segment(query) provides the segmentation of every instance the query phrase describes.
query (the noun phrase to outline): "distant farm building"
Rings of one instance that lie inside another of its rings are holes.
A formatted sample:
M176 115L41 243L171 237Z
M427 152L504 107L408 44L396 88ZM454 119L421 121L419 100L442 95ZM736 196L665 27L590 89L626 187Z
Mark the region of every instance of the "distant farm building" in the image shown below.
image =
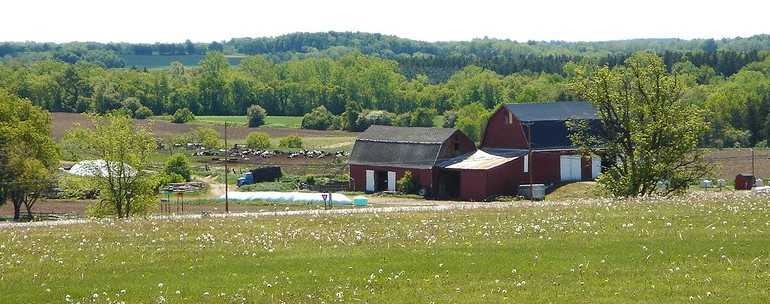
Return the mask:
M596 111L590 104L583 102L553 102L532 104L511 104L500 107L490 118L479 149L465 134L455 129L439 128L417 128L372 126L360 135L355 144L350 159L350 174L354 190L370 192L396 191L396 183L407 170L412 172L426 196L441 199L483 200L496 196L514 194L520 184L528 184L532 168L532 182L548 184L593 179L600 173L601 160L598 156L582 157L569 139L568 120L584 120L593 125L598 123ZM529 163L530 143L531 134L532 161Z

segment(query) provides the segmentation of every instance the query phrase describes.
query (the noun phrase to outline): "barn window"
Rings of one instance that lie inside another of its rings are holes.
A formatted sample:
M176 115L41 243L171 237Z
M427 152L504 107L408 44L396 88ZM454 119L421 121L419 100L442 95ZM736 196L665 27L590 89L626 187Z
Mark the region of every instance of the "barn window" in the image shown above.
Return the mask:
M523 161L524 162L523 171L525 173L527 173L529 170L528 165L529 167L529 162L528 155L525 155Z
M509 124L513 124L513 121L512 112L509 111L508 113L508 117L507 122Z

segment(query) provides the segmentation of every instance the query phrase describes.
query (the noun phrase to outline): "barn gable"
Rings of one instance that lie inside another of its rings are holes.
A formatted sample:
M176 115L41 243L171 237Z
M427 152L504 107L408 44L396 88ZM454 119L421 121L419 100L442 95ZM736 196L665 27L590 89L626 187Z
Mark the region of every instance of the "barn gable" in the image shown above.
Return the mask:
M587 120L591 126L597 127L599 122L596 109L590 103L577 101L564 101L560 102L510 104L505 105L493 114L486 129L482 147L524 149L528 148L528 136L532 136L532 148L537 150L560 149L575 149L569 137L570 133L566 122L570 120Z

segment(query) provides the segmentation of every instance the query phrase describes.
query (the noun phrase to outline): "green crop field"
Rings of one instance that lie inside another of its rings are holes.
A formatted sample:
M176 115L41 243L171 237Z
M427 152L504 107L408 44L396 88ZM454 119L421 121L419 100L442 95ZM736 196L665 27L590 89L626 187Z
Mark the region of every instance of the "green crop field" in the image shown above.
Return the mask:
M300 128L303 116L267 116L264 127L275 127L296 128ZM241 125L245 125L247 121L246 116L196 116L194 121L192 123L224 124L226 122L230 124ZM167 115L162 116L154 116L153 119L169 121L171 120L171 116Z
M193 303L330 303L335 302L380 303L770 303L770 201L731 194L695 195L685 198L643 201L595 200L533 207L456 211L184 220L115 220L65 226L3 230L0 237L0 303L86 302L91 303Z

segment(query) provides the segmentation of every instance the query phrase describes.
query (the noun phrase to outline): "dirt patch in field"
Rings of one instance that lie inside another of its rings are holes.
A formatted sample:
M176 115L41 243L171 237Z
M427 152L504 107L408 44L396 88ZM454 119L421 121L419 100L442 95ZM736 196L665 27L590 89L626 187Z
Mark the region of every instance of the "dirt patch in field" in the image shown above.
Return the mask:
M746 148L734 149L715 149L707 151L705 155L705 159L714 165L715 169L712 176L718 178L722 178L728 181L733 181L736 175L740 173L752 174L752 153L751 149ZM770 177L770 149L762 148L760 149L754 149L754 171L756 176L765 179Z
M80 200L42 200L37 202L32 209L33 213L38 214L66 214L83 215L88 205L94 201ZM0 206L0 216L5 217L13 217L13 206L10 202ZM22 214L26 214L26 210L22 207Z
M228 126L228 139L244 139L249 133L257 131L266 133L272 137L282 137L293 135L304 137L356 137L356 133L341 131L331 131L313 130L290 128L248 128L244 126ZM170 137L190 132L200 127L210 127L216 129L223 135L224 131L224 125L202 124L191 123L185 124L177 124L165 121L151 120L135 120L135 125L147 127L157 136L162 137ZM52 113L52 134L57 139L62 138L66 132L78 126L90 128L92 124L86 115L75 113Z

